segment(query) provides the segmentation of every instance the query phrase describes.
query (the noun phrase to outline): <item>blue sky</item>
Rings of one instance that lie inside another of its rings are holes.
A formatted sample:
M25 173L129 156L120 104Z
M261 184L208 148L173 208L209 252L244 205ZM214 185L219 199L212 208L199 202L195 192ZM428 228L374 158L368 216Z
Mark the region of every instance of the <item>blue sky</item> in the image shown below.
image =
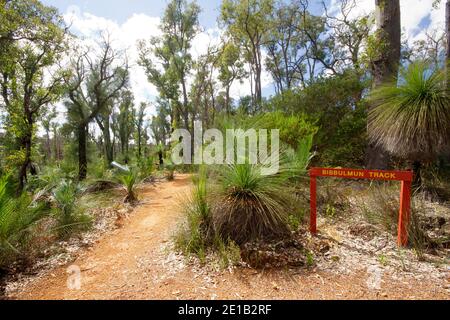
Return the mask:
M82 11L113 20L120 24L126 22L127 19L135 13L143 13L152 16L161 16L163 13L168 1L142 0L42 0L43 3L56 7L64 13L70 6L77 5ZM208 27L212 27L214 24L219 11L220 3L222 1L217 0L207 1L198 1L203 11L200 18L203 26Z
M78 6L82 11L113 20L120 24L126 22L127 19L135 13L143 13L152 16L161 16L163 13L168 1L148 0L42 0L43 3L56 7L63 13L71 6ZM210 28L214 26L220 11L221 0L199 0L197 2L202 9L200 20L201 25L206 28ZM311 1L313 9L316 11L320 8L319 1Z

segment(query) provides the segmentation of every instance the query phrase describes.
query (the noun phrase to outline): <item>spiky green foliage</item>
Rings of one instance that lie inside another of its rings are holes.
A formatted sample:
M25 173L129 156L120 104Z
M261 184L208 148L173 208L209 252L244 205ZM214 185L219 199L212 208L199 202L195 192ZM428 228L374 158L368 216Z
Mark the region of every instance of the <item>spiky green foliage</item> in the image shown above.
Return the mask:
M205 167L201 166L197 175L193 177L194 187L190 195L183 203L183 209L186 215L186 222L181 225L174 237L175 247L187 256L194 255L199 258L202 263L206 261L206 256L208 252L215 253L222 268L237 264L240 260L240 249L234 242L229 239L223 239L220 235L216 234L212 225L211 216L212 213L211 208L210 189L207 183L208 179L208 173Z
M91 221L89 217L83 214L83 211L77 200L81 190L79 186L70 181L63 180L52 192L52 196L56 209L55 216L57 223L56 231L59 237L62 238L66 237L76 230L81 230L89 225Z
M260 165L244 164L222 166L218 169L216 179L217 184L214 193L213 200L212 219L215 231L224 239L231 239L239 245L251 240L276 237L284 235L289 232L288 217L293 210L294 201L288 180L289 170L282 170L276 175L262 175Z
M8 193L8 177L4 176L0 178L0 268L6 265L15 258L25 253L33 237L32 229L46 214L45 208L41 205L35 202L26 194L24 194L17 198Z
M129 203L133 203L137 201L137 197L135 191L136 183L137 185L138 176L137 172L134 170L130 170L129 172L120 174L118 178L119 180L123 185L127 193L127 195L124 200L124 202Z
M26 190L30 192L34 192L38 191L46 193L58 186L62 180L75 180L75 172L65 172L58 166L45 166L39 174L35 176L30 177L27 186Z
M210 205L208 204L207 193L207 173L206 169L203 165L202 167L200 167L197 180L195 181L195 185L193 193L193 206L192 210L198 213L203 220L207 221L210 217Z
M289 152L287 154L289 161L291 174L293 178L304 177L307 172L308 167L315 154L310 152L313 145L314 134L310 134L299 141L296 150L292 150Z
M211 210L207 196L207 175L205 169L201 167L198 176L194 176L194 187L190 195L183 204L183 209L186 215L187 219L186 223L179 229L175 237L175 243L176 247L187 255L194 254L202 260L205 258L207 247L212 241L212 231L210 226L211 214Z
M432 70L425 62L418 62L412 64L406 69L401 72L400 83L383 86L371 93L370 100L375 107L369 114L369 135L371 140L380 145L389 152L406 159L417 161L428 161L433 159L443 151L449 145L450 129L450 98L444 71Z

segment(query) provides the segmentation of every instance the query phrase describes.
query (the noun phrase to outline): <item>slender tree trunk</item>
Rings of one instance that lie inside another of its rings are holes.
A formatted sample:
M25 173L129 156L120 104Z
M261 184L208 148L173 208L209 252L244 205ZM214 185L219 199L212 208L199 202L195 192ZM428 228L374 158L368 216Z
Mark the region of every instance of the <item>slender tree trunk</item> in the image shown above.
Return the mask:
M53 127L53 134L54 138L53 145L53 151L55 159L55 161L57 161L61 160L60 143L56 127Z
M400 60L401 32L400 0L375 0L376 6L376 19L378 30L378 43L382 49L376 60L372 62L372 72L374 83L374 89L388 82L392 81L398 76L398 72ZM387 152L377 145L372 144L368 146L366 154L366 167L374 169L386 169L389 164L389 156Z
M48 163L51 161L51 148L50 133L49 129L46 129L46 155L45 162Z
M260 41L256 39L252 39L252 51L253 59L252 64L253 64L252 68L254 68L254 81L255 97L253 108L254 106L254 113L260 109L262 101L262 93L261 74L262 70L261 65L261 52Z
M259 64L258 63L256 67L255 78L255 92L256 98L255 113L259 111L261 111L260 110L262 103L262 95L261 72L261 68Z
M211 78L209 81L210 88L211 102L211 109L215 109L216 107L216 98L214 94L213 80ZM210 122L209 115L209 108L208 104L205 104L205 126L208 127Z
M164 165L163 153L164 152L160 151L158 152L159 162L160 169L162 169Z
M225 99L226 101L225 100L226 114L229 115L230 115L230 87L231 86L227 85L226 90L226 95Z
M25 130L26 130L24 136L21 141L21 150L25 150L25 157L23 162L19 170L19 183L17 193L20 194L22 193L25 187L27 180L27 171L30 166L31 162L32 135L33 133L33 116L28 106L24 108L26 115L26 119L27 121ZM27 105L26 101L24 105Z
M142 144L141 137L141 132L142 131L138 130L138 158L141 159L142 155L142 151L141 142Z
M189 120L188 99L188 95L185 80L183 74L181 82L182 84L183 102L183 117L185 128L185 129L189 129Z
M52 132L53 130L53 142L50 147L53 151L52 151L54 155L54 159L55 161L59 161L58 143L58 138L56 132L56 131L53 127Z
M31 132L26 134L22 141L22 147L24 151L25 149L25 157L19 171L19 186L17 192L19 195L23 192L27 179L27 172L29 165L30 167L31 159Z
M78 177L79 181L82 181L86 179L87 175L87 127L85 124L81 124L78 128L78 152L79 172Z
M110 127L109 120L107 117L104 122L104 128L103 132L104 140L104 152L106 164L108 168L111 167L111 163L114 161L113 146L111 140Z
M193 137L194 131L194 114L192 113L191 125L190 126L189 115L189 103L187 89L184 74L181 81L182 85L183 99L183 119L185 127L190 133L192 138ZM193 157L194 153L194 147L193 149L194 143L194 139L191 139L191 157Z
M123 139L120 139L120 147L122 155L126 156L125 155L125 148L126 150L125 146L125 143Z

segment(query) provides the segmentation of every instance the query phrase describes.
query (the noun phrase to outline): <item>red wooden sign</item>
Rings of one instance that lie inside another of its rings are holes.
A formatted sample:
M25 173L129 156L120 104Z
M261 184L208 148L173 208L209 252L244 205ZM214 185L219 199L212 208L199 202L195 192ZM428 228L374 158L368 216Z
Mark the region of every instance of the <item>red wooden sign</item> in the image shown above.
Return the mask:
M410 215L411 191L411 185L413 178L413 171L396 171L374 170L369 170L333 168L310 168L310 229L311 233L316 234L317 230L316 222L317 218L316 199L317 177L330 177L352 179L388 180L393 181L401 181L400 207L398 227L398 233L397 242L399 246L406 246L408 239L408 226Z

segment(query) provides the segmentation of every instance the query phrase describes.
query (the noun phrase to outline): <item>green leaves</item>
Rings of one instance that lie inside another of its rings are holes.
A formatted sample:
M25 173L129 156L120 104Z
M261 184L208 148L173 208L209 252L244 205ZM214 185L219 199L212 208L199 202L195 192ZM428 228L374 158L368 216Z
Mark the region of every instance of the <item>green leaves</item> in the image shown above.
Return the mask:
M394 84L386 85L372 92L369 100L375 107L369 114L369 134L372 141L380 145L389 152L406 159L420 161L428 161L433 159L441 153L448 145L448 139L450 135L450 98L446 84L445 72L437 69L431 69L427 63L421 62L412 63L407 69L402 70L398 85Z
M130 170L129 172L125 173L120 173L118 176L118 180L121 182L127 193L127 196L125 197L124 202L129 203L133 203L137 201L137 197L135 191L135 187L137 183L138 179L138 173L134 170Z
M275 237L286 234L289 230L287 220L292 208L293 201L289 188L287 171L282 171L276 175L268 176L262 175L260 166L248 164L230 165L220 167L214 177L216 185L212 194L212 219L215 231L224 239L230 239L240 244L253 240Z
M8 176L2 176L0 179L0 267L9 262L15 256L22 253L26 249L32 234L31 230L45 215L45 211L43 206L34 202L28 195L24 194L15 199L8 191Z
M52 193L52 198L55 205L55 217L57 224L55 230L60 238L66 238L73 232L82 230L88 226L92 221L90 217L84 214L83 208L78 201L82 190L79 185L71 181L62 180Z
M21 165L19 191L23 190L27 174L27 169L32 161L36 122L43 106L56 101L62 92L62 79L63 71L54 72L52 69L61 58L66 49L65 33L65 26L62 18L54 8L44 6L38 1L17 0L4 2L0 11L0 21L2 21L0 28L0 86L2 90L2 102L6 110L6 133L14 143L9 144L8 156L17 159L17 154L24 153L23 161L14 165Z
M190 108L188 98L187 77L192 67L193 63L191 54L189 53L192 41L199 31L199 26L198 17L200 9L195 2L189 3L185 0L171 0L165 11L161 26L162 36L157 38L153 38L148 42L141 42L139 46L140 58L139 63L145 70L149 81L156 86L162 99L169 100L174 122L179 120L182 115L184 122L184 127L188 127L189 125L187 120ZM150 55L153 55L156 59L151 60Z

